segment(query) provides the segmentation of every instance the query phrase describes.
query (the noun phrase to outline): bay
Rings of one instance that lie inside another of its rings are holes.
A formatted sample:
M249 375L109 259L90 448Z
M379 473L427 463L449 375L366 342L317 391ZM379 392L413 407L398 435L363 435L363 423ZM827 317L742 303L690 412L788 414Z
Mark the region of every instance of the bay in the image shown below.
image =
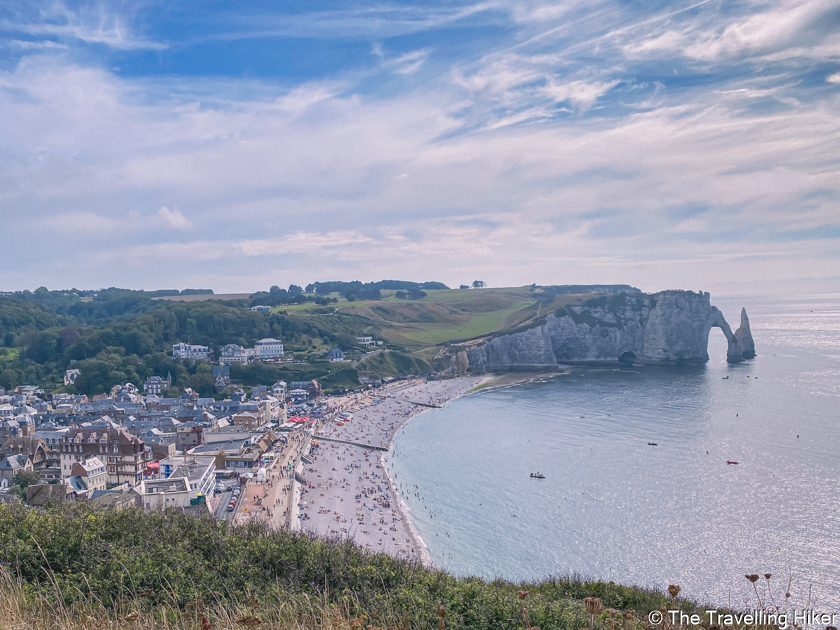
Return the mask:
M805 606L810 592L811 608L840 611L840 522L840 295L811 295L712 299L736 328L741 305L748 307L758 357L735 366L725 363L726 343L720 330L712 329L709 346L710 362L704 366L585 369L533 383L471 394L415 418L398 433L389 466L405 490L417 484L419 496L404 490L404 498L436 564L457 574L520 580L575 574L622 583L664 588L669 582L681 584L685 596L704 602L742 606L756 604L744 574L771 572L777 598L783 595L790 579L793 605ZM547 477L541 481L528 476L537 470Z

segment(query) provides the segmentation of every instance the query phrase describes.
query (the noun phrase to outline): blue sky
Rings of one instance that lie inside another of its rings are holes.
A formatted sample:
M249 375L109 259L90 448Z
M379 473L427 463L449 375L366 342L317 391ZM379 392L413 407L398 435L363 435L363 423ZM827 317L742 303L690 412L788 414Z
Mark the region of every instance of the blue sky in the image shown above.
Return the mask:
M0 7L0 218L4 234L0 289L121 286L138 288L209 287L225 293L321 280L436 279L455 285L480 278L495 286L559 283L627 282L648 290L687 288L726 293L840 289L840 1L738 2L491 1L487 2L47 2L6 0Z

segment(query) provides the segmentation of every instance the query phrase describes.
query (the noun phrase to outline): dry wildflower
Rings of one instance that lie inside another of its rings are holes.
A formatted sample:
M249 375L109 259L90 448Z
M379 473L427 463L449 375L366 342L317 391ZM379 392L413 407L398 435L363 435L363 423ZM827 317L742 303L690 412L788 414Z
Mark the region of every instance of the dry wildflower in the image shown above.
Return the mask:
M441 604L437 608L437 614L439 618L439 622L438 629L440 630L444 630L445 628L444 616L445 616L447 612L445 608Z
M634 618L635 614L635 610L630 610L623 613L623 618L626 620L630 620Z
M753 584L758 581L759 577L759 575L755 574L749 574L744 576Z
M583 601L587 613L591 616L599 614L603 610L602 601L600 598L592 597L586 597Z
M529 594L529 591L519 590L517 594L520 600L524 600Z
M362 627L366 619L365 617L358 617L350 620L349 623L352 630L357 630Z
M201 630L212 630L212 625L206 616L202 615L201 622Z
M668 591L672 598L676 598L681 590L680 586L675 584L672 584L668 586Z
M770 573L765 573L764 575L765 579L770 580L772 574Z
M608 609L606 609L607 614L612 618L614 618L618 613L618 611L614 609L610 608Z
M140 616L140 615L141 614L136 611L132 611L131 613L127 614L124 618L125 621L133 621L137 620Z
M589 630L594 630L594 617L603 610L602 600L600 598L592 597L586 597L583 601L586 612L590 615L590 626Z

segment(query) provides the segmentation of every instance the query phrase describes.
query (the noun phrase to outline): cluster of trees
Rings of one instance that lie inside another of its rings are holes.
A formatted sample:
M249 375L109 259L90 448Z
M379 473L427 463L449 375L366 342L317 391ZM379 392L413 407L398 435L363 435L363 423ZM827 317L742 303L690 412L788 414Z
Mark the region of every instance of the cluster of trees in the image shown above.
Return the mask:
M162 307L162 302L153 300L153 298L177 295L196 295L213 294L212 289L197 289L144 291L110 288L97 291L88 291L75 289L56 291L51 291L41 286L33 292L26 290L13 293L8 297L15 302L32 305L37 305L54 314L70 318L72 321L90 323L109 321L115 318L126 319Z
M389 280L384 280L377 282L363 283L359 281L345 282L338 281L313 283L306 286L306 292L321 295L327 295L333 293L337 293L349 301L355 301L356 299L371 300L381 299L381 290L391 290L407 292L414 291L441 289L449 289L445 284L438 282L428 282L420 283L407 281Z
M336 302L338 300L323 300L319 301L316 297L304 295L303 290L300 286L292 284L288 289L283 289L276 285L271 287L268 292L262 291L249 295L249 304L252 306L256 305L277 306L292 304L301 304L311 302L315 302L319 304L326 304Z
M349 301L362 300L381 300L381 290L392 290L414 295L423 290L448 289L445 284L438 282L428 282L420 283L407 281L389 280L384 281L364 283L357 281L346 282L342 281L318 282L312 283L303 288L297 285L292 285L287 289L283 289L278 286L272 286L268 292L263 291L255 293L249 296L249 302L251 306L256 305L279 306L289 304L301 304L309 302L313 302L318 305L335 304L338 300L327 296L336 293ZM418 299L412 297L403 299Z
M415 300L423 298L427 296L427 292L417 289L412 289L408 291L397 291L394 296L398 299L402 299Z
M156 374L162 376L171 370L174 386L192 388L204 395L212 393L213 383L210 365L174 359L170 356L172 344L183 341L212 347L218 356L220 347L230 342L249 347L258 339L272 337L283 339L287 346L308 347L315 338L326 344L353 347L356 336L369 331L371 322L350 314L309 317L284 313L265 314L252 312L240 304L217 301L179 302L157 301L118 290L107 290L89 302L76 302L79 307L95 306L105 321L86 321L61 305L56 305L64 314L51 311L46 304L56 304L57 300L35 300L0 297L0 346L0 386L10 389L22 384L42 384L53 389L62 383L64 372L71 364L82 371L73 389L81 393L94 394L109 390L114 385L130 381L140 386L147 377ZM127 300L137 302L134 307L127 306Z

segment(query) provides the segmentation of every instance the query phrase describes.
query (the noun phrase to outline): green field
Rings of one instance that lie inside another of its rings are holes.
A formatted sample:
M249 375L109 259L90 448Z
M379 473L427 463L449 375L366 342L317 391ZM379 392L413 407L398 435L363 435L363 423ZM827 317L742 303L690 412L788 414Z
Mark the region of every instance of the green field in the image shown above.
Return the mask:
M482 313L470 314L466 316L467 321L461 326L453 327L446 325L439 325L430 323L417 332L401 332L403 337L419 342L433 345L450 341L471 339L493 333L513 326L527 318L529 314L524 310L534 304L534 301L521 301L501 310Z
M328 296L338 298L338 303L327 306L319 306L312 303L274 307L272 312L284 312L290 315L311 316L347 315L362 318L378 329L377 333L389 342L409 347L414 351L450 341L471 339L501 331L521 323L534 315L536 302L528 287L472 290L429 290L426 297L418 300L400 300L395 297L395 291L382 291L382 300L361 300L350 302L336 294Z

